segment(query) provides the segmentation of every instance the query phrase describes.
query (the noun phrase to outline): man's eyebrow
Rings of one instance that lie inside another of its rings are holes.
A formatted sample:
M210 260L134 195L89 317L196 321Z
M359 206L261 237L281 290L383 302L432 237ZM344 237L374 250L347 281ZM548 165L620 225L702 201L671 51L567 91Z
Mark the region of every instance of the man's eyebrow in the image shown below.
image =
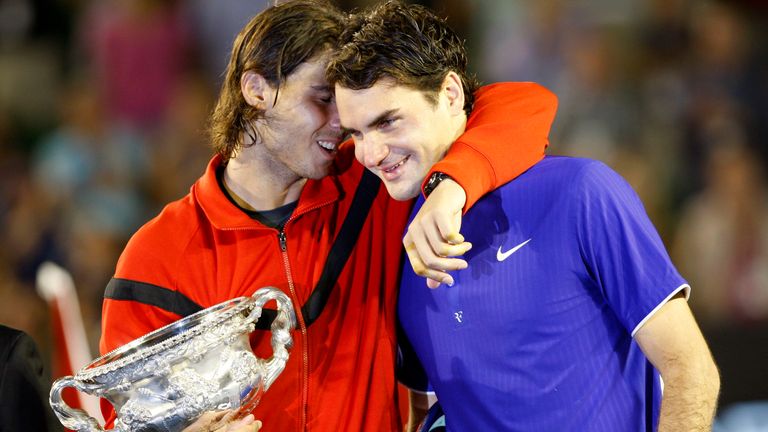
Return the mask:
M374 127L385 119L395 114L400 110L396 108L385 111L379 115L366 126L368 128Z
M334 88L329 85L325 84L320 84L316 85L311 85L310 87L315 90L320 91L324 91L333 92Z
M366 125L366 128L370 128L375 126L382 121L387 118L397 113L400 110L397 108L385 111L377 116L377 117ZM347 127L342 124L341 128L349 132L350 133L355 132L359 132L355 129Z

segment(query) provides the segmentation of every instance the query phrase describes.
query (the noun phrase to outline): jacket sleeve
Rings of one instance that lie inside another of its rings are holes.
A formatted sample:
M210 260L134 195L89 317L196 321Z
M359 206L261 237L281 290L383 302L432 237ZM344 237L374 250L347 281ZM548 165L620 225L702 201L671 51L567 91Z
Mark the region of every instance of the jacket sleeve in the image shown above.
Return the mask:
M465 213L483 195L512 180L542 159L548 144L548 136L557 108L557 97L543 86L529 82L510 82L484 86L477 91L474 108L468 119L465 132L453 144L443 160L434 165L422 184L422 191L433 172L444 172L462 186L468 195L464 209Z
M133 236L119 258L114 275L106 287L102 307L101 337L99 347L100 354L103 355L155 330L180 319L183 315L167 310L168 298L172 299L174 283L172 279L164 261L155 258L155 252L162 249L157 244L160 240L153 235L148 235L144 228ZM111 404L102 398L101 408L106 424L106 428L112 428L115 420L115 413Z

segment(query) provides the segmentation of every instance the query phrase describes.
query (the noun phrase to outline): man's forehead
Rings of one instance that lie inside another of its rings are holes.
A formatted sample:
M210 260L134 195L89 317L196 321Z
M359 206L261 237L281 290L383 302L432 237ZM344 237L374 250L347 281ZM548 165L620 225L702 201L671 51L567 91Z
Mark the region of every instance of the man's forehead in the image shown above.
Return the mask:
M370 102L385 102L391 98L387 97L397 91L398 85L389 80L378 80L372 85L366 88L354 89L346 87L339 83L335 85L337 96L341 96L342 98L359 99L365 99L369 98L374 99Z
M309 80L313 82L321 82L327 84L327 80L325 78L325 70L328 60L328 55L324 54L318 54L299 64L295 68L290 74L286 76L286 81L295 80Z
M375 85L366 89L355 90L336 85L336 96L339 113L343 127L350 129L360 130L374 126L381 119L397 113L400 109L402 100L389 93L390 86L383 87Z

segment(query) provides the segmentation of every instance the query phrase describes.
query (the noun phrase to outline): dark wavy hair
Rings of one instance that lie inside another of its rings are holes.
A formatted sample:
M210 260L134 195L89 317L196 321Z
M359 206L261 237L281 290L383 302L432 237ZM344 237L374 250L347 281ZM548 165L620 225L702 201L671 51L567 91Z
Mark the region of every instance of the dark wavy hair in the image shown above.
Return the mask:
M467 58L464 42L447 24L445 20L439 17L423 6L406 4L400 1L391 0L355 15L340 38L340 48L332 58L326 70L326 76L330 83L356 90L369 88L382 78L392 78L397 83L424 92L428 100L435 104L442 82L451 70L458 74L463 84L465 99L465 112L470 113L474 100L474 93L479 84L475 77L467 73Z
M335 47L346 22L346 16L327 1L317 0L293 0L280 3L265 10L252 18L236 37L217 102L209 121L208 130L213 148L225 161L234 156L243 145L243 134L247 133L256 142L259 133L253 126L253 122L263 117L265 112L247 104L241 92L240 81L244 72L253 71L263 76L270 85L279 89L280 84L300 65L326 49Z

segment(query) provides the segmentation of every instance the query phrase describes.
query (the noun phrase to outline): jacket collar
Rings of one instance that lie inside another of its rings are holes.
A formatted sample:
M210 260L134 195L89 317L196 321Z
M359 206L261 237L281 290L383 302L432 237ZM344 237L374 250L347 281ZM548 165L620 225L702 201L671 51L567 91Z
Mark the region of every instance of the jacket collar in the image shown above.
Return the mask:
M221 189L216 176L216 171L222 164L222 159L220 155L216 155L210 161L203 176L198 180L193 187L192 193L213 226L221 230L244 229L272 229L251 218L229 200ZM302 190L297 207L291 219L302 214L332 203L340 199L342 195L342 190L338 180L335 176L331 175L319 180L308 180Z

